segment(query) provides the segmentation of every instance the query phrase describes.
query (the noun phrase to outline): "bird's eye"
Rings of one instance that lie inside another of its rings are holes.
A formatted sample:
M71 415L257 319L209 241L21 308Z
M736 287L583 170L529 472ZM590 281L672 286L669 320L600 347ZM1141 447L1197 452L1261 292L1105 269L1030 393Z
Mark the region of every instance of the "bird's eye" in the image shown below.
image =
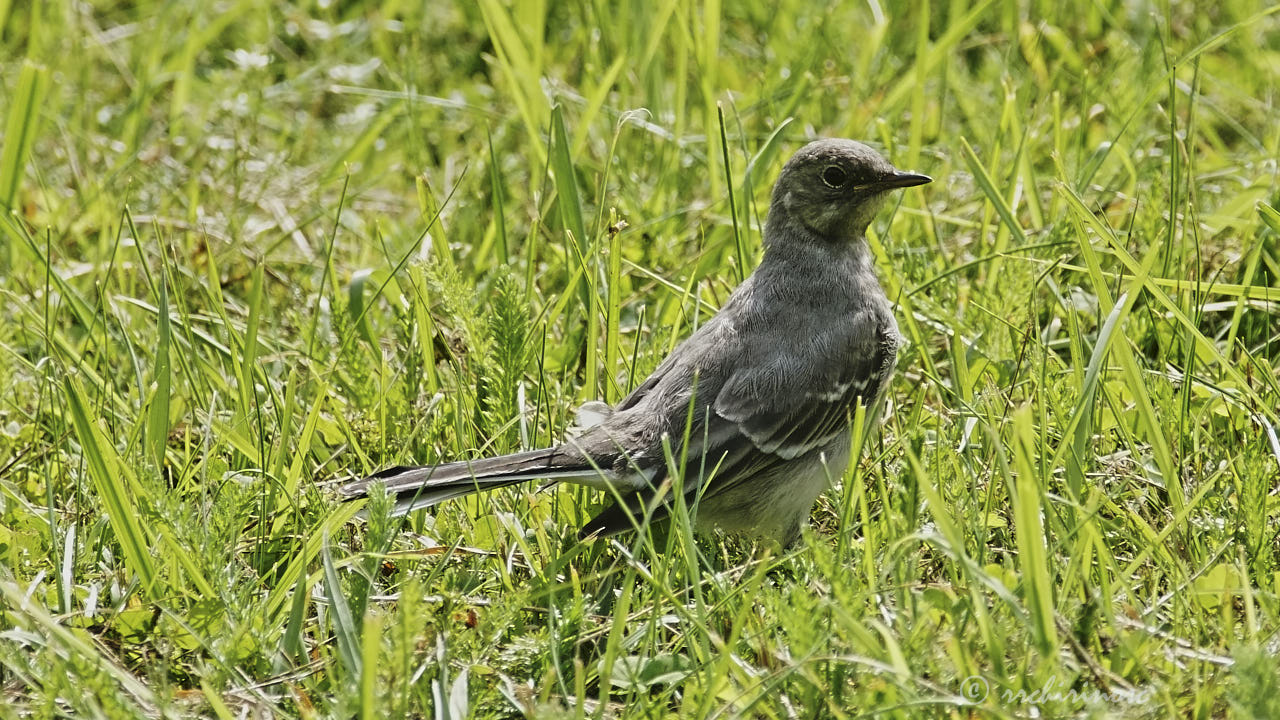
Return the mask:
M821 175L822 181L831 188L838 188L846 182L847 176L845 171L838 166L833 165L825 168Z

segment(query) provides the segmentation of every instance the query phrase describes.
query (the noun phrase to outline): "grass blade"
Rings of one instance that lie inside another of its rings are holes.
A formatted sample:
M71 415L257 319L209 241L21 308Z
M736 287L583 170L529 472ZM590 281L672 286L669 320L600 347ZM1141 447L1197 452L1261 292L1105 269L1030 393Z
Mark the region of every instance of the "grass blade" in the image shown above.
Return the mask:
M499 259L503 265L507 265L510 261L505 215L505 208L501 168L498 162L491 133L486 127L486 135L489 158L489 173L491 200L491 216L495 224L499 250Z
M1033 626L1033 635L1042 655L1047 659L1053 657L1059 647L1057 635L1052 586L1049 570L1051 565L1041 516L1047 509L1036 469L1035 427L1030 408L1024 406L1013 415L1015 474L1010 491L1015 521L1015 533L1018 555L1017 560L1023 582L1026 604Z
M147 595L153 598L163 594L153 560L150 541L137 512L137 508L149 505L147 495L137 481L132 469L121 461L114 448L91 420L85 403L83 390L73 378L67 377L63 383L67 405L97 496L104 503L108 522L122 550L126 566L137 574Z
M339 659L352 679L361 679L363 671L363 661L359 636L359 631L342 590L341 584L329 550L329 544L326 536L321 552L326 594L329 603Z
M977 156L970 144L964 137L960 139L964 159L974 178L987 200L992 203L995 210L1007 227L1019 247L1026 243L1025 233L1015 217L1012 209L1004 197L996 187L995 183Z
M577 268L564 292L566 298L578 293L587 328L585 376L582 391L585 396L597 397L599 388L597 380L598 373L597 350L600 332L592 276L589 265L590 249L575 172L570 154L569 140L564 121L562 107L558 105L552 110L551 166L554 176L559 209L563 228L568 238L568 254L575 257Z
M720 147L722 151L722 159L729 199L729 203L733 232L733 238L736 257L735 274L737 283L741 283L747 276L745 250L738 219L738 210L735 196L732 167L730 160L724 113L722 105L717 103L717 115L720 137Z
M146 435L150 452L157 468L163 470L169 430L169 418L172 378L170 357L171 331L168 297L168 284L166 274L162 273L158 289L159 293L157 313L157 335L152 383L153 387L147 416Z
M366 615L362 631L361 659L362 669L359 679L360 683L359 696L359 715L362 720L376 720L387 715L377 706L377 684L379 677L379 658L382 635L382 626L381 617L376 615Z
M0 208L6 211L13 209L21 179L25 173L25 166L39 126L40 114L48 81L48 69L27 59L23 63L14 93L9 99L9 110L5 128L3 148L0 152Z

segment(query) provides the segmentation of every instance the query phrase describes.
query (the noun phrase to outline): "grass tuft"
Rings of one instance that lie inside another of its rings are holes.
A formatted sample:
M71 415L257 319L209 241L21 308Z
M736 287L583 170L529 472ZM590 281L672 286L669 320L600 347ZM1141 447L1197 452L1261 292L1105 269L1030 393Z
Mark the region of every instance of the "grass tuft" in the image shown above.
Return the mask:
M0 3L0 595L0 706L18 715L216 717L1274 717L1279 606L1280 198L1277 188L1280 11L1245 0L1151 5L1129 0L1035 7L989 0L908 3L708 2L251 3ZM363 521L332 492L335 484L395 463L429 463L545 446L562 438L582 400L619 400L716 309L757 261L772 179L794 148L821 134L862 138L935 183L898 194L870 228L872 254L906 340L882 427L865 416L849 439L860 461L823 496L799 545L784 551L690 532L684 505L671 529L579 544L575 531L608 500L588 489L516 487L392 520L386 498L371 498Z

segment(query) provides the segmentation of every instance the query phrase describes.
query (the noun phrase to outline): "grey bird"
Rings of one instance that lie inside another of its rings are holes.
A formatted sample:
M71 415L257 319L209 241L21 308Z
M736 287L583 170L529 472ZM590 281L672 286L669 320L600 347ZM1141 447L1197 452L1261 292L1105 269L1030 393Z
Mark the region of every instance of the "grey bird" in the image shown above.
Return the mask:
M390 468L339 489L349 500L364 496L378 482L395 498L397 515L469 494L537 479L574 482L610 491L617 499L580 530L580 538L609 535L665 518L672 512L671 459L683 460L683 491L696 527L770 539L786 547L797 539L819 494L850 464L851 420L858 403L866 406L869 421L877 417L896 359L900 338L890 305L875 274L864 233L891 190L927 184L931 177L899 171L867 145L838 138L807 143L785 164L774 187L764 234L764 256L758 268L731 294L721 309L678 347L633 391L613 409L594 402L595 422L558 446L503 456L428 466Z

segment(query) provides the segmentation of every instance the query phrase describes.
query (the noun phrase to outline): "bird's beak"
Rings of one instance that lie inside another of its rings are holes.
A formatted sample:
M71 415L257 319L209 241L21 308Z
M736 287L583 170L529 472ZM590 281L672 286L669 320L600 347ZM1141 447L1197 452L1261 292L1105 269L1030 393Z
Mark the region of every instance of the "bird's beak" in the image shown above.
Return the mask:
M895 172L873 183L872 187L881 190L904 188L923 185L932 182L932 178L926 175L903 172Z

